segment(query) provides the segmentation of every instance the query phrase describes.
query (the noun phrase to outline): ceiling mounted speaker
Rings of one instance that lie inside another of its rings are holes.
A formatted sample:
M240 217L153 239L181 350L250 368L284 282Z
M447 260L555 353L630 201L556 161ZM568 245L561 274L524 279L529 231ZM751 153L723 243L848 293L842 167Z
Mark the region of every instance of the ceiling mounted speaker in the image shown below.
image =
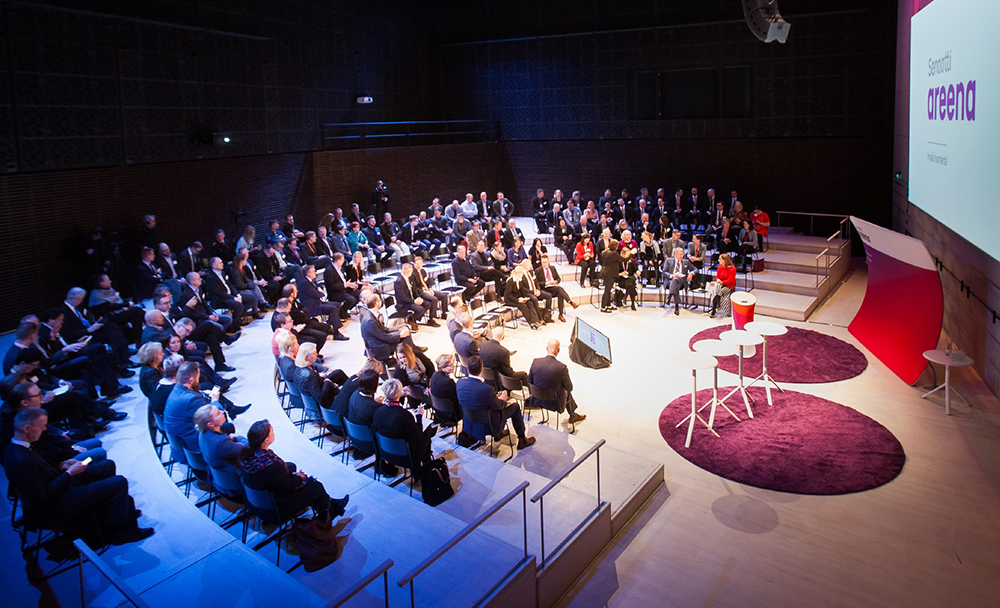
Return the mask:
M745 19L750 29L758 39L767 43L777 40L780 43L785 43L791 25L780 15L776 0L742 0Z

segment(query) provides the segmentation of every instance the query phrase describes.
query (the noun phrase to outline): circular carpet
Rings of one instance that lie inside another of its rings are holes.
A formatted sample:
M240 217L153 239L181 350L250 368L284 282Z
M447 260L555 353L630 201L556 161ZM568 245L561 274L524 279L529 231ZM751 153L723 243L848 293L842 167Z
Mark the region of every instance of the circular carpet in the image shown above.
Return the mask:
M725 402L741 420L736 422L722 407L717 409L714 427L721 437L715 437L700 423L696 424L690 449L684 447L688 424L674 427L691 409L690 392L666 405L659 418L660 434L676 452L690 462L712 473L739 483L766 489L799 494L830 495L853 493L877 487L894 479L902 470L905 460L903 447L890 431L877 422L853 409L825 399L792 391L772 391L774 406L768 406L764 389L755 387L748 390L757 403L750 402L755 418L747 418L744 403L737 392ZM698 407L711 399L711 389L698 391ZM701 411L703 419L708 420L710 408ZM720 397L729 392L730 388L720 390Z
M770 375L779 383L821 383L845 380L861 374L869 364L863 353L853 346L837 338L811 330L789 327L788 334L768 339L768 366ZM744 376L751 378L758 376L762 370L762 347L757 347L755 356L744 360ZM701 331L689 340L689 347L699 340L718 339L722 332L732 328L729 323ZM718 357L719 369L734 374L738 374L738 357Z

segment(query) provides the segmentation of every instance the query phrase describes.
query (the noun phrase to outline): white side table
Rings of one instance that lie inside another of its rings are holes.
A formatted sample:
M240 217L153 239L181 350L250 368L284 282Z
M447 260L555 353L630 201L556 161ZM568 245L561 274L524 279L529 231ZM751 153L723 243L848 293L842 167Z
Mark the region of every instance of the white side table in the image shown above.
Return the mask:
M749 418L754 418L750 403L755 400L747 393L744 381L744 358L746 346L755 346L763 343L764 339L760 335L744 330L730 330L721 333L720 338L724 341L738 347L738 357L739 362L738 373L738 386L733 389L723 400L724 401L737 392L740 392L743 398L747 412Z
M707 354L717 358L725 356L737 356L737 346L720 340L701 340L693 344L692 348L695 352ZM714 423L716 412L716 406L722 406L738 423L740 419L725 405L724 401L720 400L718 394L718 367L713 368L713 395L712 399L701 406L698 410L699 412L707 407L711 406L711 410L708 424L709 428L714 428Z
M953 351L949 352L943 349L925 351L922 356L930 362L940 364L945 367L945 378L944 383L926 392L921 398L925 398L944 387L945 397L945 409L946 415L951 415L951 396L952 390L950 386L950 369L953 367L968 367L974 365L974 360L962 352L958 351ZM968 404L968 400L955 391L956 395Z
M691 412L681 423L685 420L689 421L685 444L686 448L690 446L696 421L700 421L712 433L718 438L718 433L698 414L697 401L697 371L717 368L718 363L715 357L702 353L688 351L677 356L675 360L677 365L691 368L693 381L691 397Z
M787 327L778 323L766 321L751 321L744 326L746 330L759 335L763 337L762 356L762 373L747 386L753 386L756 382L761 381L765 388L767 400L769 405L773 405L771 394L771 384L780 391L784 392L783 390L768 373L767 366L767 348L768 338L775 337L787 334L788 330Z

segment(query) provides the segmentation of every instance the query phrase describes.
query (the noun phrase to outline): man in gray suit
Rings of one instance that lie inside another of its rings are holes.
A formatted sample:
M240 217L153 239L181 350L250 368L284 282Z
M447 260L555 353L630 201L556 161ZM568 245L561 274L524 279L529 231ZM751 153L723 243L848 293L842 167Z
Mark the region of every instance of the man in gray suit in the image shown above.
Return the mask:
M674 314L679 316L680 292L693 278L695 271L694 265L684 256L684 249L678 247L673 250L673 257L665 260L662 267L663 276L669 292L666 303L668 306L673 298L674 304Z
M372 292L365 301L365 305L360 310L359 315L361 322L361 335L369 358L384 362L390 359L394 354L396 348L400 341L406 341L414 348L423 351L427 347L418 347L412 343L409 327L405 326L398 328L387 328L381 318L382 297Z
M571 393L573 386L567 366L556 358L560 351L560 342L556 339L551 339L547 344L547 356L535 359L530 367L527 377L529 383L541 388L550 388L555 392L556 402L541 401L532 397L533 405L559 411L566 410L570 415L568 422L573 424L586 420L586 415L577 413L577 405Z

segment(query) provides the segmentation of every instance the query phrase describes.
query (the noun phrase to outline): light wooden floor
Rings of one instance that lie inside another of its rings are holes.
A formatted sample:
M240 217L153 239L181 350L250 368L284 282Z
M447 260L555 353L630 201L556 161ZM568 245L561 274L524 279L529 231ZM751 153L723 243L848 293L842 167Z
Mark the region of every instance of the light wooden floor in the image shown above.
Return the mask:
M983 383L968 370L953 375L954 383L975 405L953 404L953 416L945 417L941 399L921 400L922 390L904 384L868 352L869 367L860 377L837 383L793 387L848 405L882 423L898 437L908 455L901 476L884 486L857 494L829 497L802 496L766 491L726 481L690 464L668 447L657 431L656 418L664 405L688 389L690 376L663 366L667 354L685 348L689 337L712 323L706 317L683 311L680 319L654 310L603 315L580 311L611 337L616 364L609 370L587 370L571 364L571 372L590 418L578 428L581 437L604 435L612 446L665 462L666 487L559 605L577 608L604 606L971 606L1000 606L1000 407ZM825 323L847 323L861 301L865 277L860 273L821 309ZM815 323L787 323L831 334L860 347L845 328ZM920 384L930 384L931 376L926 373Z

